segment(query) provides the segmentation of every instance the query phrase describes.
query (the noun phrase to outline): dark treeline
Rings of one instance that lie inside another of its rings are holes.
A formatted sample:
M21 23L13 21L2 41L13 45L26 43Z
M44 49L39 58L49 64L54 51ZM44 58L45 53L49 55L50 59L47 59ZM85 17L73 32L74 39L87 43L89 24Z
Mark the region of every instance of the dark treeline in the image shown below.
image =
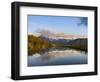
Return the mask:
M87 43L88 45L88 39L86 38L83 39L79 39L73 40L68 43L68 47L77 49L85 51L89 51L87 50L88 48Z

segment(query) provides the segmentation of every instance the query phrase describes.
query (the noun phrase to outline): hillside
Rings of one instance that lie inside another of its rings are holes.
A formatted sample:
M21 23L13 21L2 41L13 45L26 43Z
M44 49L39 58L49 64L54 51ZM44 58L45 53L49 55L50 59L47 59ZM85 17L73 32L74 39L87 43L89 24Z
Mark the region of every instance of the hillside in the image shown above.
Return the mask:
M47 41L43 40L42 40L39 38L33 35L28 35L28 54L32 54L39 51L40 50L44 48L47 48L49 45Z
M78 49L82 50L87 51L87 38L76 39L72 40L66 39L52 39L45 37L41 36L37 37L33 35L28 35L28 53L29 55L32 54L39 52L44 49L54 47L67 47L71 48Z
M86 51L89 51L87 50L88 48L87 43L88 45L88 39L86 38L81 39L83 38L80 39L72 40L69 42L68 41L68 46L72 48L78 49Z

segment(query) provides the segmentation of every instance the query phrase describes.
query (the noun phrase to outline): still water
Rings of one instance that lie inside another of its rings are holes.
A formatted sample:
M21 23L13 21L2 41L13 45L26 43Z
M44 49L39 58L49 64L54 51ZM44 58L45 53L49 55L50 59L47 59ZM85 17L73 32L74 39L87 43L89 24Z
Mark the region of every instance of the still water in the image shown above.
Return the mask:
M45 49L38 53L33 54L30 56L28 56L28 66L44 66L59 65L67 65L82 64L87 64L88 63L87 52L82 51L68 48L48 48L50 49Z

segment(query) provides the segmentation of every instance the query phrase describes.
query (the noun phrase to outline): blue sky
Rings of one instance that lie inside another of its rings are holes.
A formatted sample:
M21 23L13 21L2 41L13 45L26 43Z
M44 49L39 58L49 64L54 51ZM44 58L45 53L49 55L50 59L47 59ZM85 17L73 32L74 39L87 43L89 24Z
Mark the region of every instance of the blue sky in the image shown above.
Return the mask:
M74 34L83 35L87 35L87 30L88 26L83 24L79 25L80 21L81 18L86 18L86 23L88 19L86 17L76 17L62 16L49 16L35 15L29 15L28 18L28 34L32 34L37 35L37 30L40 29L44 29L52 31L58 33Z

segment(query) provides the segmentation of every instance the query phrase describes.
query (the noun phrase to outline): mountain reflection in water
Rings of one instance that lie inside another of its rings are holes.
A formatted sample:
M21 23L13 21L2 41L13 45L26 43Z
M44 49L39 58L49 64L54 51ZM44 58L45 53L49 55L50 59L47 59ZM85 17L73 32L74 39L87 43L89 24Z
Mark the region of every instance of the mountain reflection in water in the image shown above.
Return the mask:
M65 65L80 64L87 64L87 55L88 57L87 52L82 51L68 48L48 48L50 49L45 49L38 53L34 54L30 56L28 56L28 66L44 66L59 65Z

